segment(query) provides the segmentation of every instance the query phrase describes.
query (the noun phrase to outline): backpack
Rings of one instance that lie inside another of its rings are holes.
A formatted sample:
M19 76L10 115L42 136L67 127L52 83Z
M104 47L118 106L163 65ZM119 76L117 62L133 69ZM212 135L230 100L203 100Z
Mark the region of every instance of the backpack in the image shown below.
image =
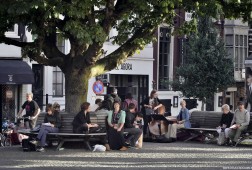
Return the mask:
M36 146L33 144L29 142L33 139L29 138L27 139L23 139L22 142L22 147L24 152L35 151L36 151Z

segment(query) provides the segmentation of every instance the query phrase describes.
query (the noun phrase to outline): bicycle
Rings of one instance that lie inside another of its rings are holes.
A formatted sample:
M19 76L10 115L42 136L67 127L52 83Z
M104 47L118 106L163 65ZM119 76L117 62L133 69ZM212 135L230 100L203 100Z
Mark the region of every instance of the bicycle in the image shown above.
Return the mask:
M0 133L1 147L7 146L11 146L12 144L11 138L11 134L15 126L14 123L9 123L9 120L5 120L2 124L2 133Z

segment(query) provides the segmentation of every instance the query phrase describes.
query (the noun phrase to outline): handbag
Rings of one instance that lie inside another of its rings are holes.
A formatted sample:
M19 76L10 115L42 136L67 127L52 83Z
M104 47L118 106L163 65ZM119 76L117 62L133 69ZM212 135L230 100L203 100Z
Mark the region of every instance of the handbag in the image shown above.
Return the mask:
M146 115L150 115L154 114L154 110L150 108L145 108L145 111Z

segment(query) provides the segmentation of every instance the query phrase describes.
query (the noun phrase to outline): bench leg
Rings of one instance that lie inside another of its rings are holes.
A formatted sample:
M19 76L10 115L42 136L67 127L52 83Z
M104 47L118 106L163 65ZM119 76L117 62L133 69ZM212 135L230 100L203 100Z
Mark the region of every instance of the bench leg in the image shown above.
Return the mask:
M89 140L85 140L84 142L88 150L92 151L92 146L91 148Z
M58 145L56 149L57 150L59 151L60 149L63 145L65 141L62 139L61 139L59 144Z
M192 134L191 137L190 137L183 141L185 142L189 141L198 137L199 136L201 135L199 134Z

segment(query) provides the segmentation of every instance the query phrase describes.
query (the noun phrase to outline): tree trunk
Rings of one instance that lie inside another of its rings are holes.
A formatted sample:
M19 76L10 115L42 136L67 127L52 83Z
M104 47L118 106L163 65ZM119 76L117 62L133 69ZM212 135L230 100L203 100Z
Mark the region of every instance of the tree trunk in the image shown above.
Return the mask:
M65 101L66 103L65 108L66 112L74 114L76 114L80 111L80 107L82 103L86 101L87 97L88 89L88 81L90 78L90 71L88 68L78 69L71 67L68 66L67 71L65 71Z

